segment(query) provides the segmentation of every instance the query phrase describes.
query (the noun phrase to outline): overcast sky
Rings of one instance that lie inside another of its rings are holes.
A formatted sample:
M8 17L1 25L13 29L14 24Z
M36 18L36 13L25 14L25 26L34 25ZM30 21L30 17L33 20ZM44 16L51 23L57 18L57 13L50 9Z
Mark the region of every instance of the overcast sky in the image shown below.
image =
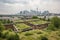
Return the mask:
M36 10L37 7L39 11L40 10L48 10L50 12L56 13L60 13L60 0L0 0L0 14L12 14L17 13L21 10L26 10L24 9L29 10L31 9Z

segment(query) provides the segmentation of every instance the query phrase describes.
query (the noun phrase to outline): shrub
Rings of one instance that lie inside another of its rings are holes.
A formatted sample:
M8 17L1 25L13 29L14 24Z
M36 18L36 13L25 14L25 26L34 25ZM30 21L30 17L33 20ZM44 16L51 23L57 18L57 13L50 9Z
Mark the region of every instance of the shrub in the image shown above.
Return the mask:
M11 32L11 34L10 32L8 36L7 34L7 40L19 40L19 38L18 34L17 34L13 32Z
M50 21L50 18L48 18L47 21Z
M0 40L3 40L1 37Z
M48 40L48 38L46 37L41 37L41 40Z
M60 18L56 17L54 17L51 19L51 23L55 26L53 27L60 28Z
M0 23L0 37L2 37L2 32L4 29L4 27L1 21Z
M37 34L42 34L42 32L37 32Z
M8 18L7 23L11 23L11 22Z
M42 35L41 34L39 38L38 36L38 40L48 40L48 38L46 36Z
M0 32L0 37L2 37L2 32Z
M35 19L39 18L36 16L31 17L34 19Z
M1 21L0 24L0 31L1 33L4 29L4 27Z
M55 31L56 29L53 24L49 24L47 30L50 30Z
M50 30L54 31L58 28L60 28L60 18L56 17L54 17L50 20L51 22L51 24L49 24L47 29Z
M2 34L2 38L6 38L9 33L9 31L3 31Z
M25 36L29 36L34 34L32 33L27 32L26 34L25 32Z

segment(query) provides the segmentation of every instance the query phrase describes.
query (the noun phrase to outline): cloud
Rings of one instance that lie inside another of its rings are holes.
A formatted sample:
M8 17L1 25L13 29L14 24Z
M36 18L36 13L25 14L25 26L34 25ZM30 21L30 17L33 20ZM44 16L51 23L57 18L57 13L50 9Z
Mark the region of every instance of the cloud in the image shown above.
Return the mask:
M5 3L11 3L9 4L18 3L27 4L29 2L26 0L27 1L23 0L0 0L0 2Z
M60 0L0 0L0 13L2 14L6 13L4 14L8 13L6 14L10 13L8 14L17 13L21 10L23 10L27 9L27 10L31 9L36 10L36 8L39 8L39 10L49 10L51 12L58 12L59 14L60 10Z

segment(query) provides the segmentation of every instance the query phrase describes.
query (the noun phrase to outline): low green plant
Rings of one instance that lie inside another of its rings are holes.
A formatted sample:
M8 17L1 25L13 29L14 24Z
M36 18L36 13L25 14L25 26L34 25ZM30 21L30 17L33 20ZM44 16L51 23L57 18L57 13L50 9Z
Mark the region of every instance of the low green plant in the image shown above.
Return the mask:
M54 17L51 19L51 23L55 26L53 27L60 28L60 18L56 17Z
M41 37L41 40L48 40L48 38L46 37Z
M2 38L7 38L7 36L9 33L9 31L3 31L2 34Z
M29 36L34 34L32 33L27 32L26 34L25 32L25 36Z
M5 28L2 23L1 21L0 23L0 32L2 32Z
M37 32L37 34L42 34L42 32Z
M7 36L7 40L19 40L19 38L18 34L17 34L13 32L9 33Z
M38 17L36 16L31 17L34 19L38 19Z
M56 29L53 24L49 24L47 30L55 31Z
M54 17L49 21L52 23L49 24L47 29L50 30L54 31L60 28L60 18L56 17Z

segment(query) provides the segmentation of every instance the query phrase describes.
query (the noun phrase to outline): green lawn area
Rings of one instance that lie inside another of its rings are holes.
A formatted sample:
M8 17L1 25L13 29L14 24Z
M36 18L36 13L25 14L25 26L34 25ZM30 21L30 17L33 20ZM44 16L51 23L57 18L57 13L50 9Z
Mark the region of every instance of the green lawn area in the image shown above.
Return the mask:
M17 20L13 22L24 22L24 21L20 19L21 20Z
M27 20L25 21L30 21L39 20L41 19L29 19Z
M40 20L38 19L33 19L23 20L19 19L21 20L15 20L14 23L16 22L20 22L29 21Z
M21 24L16 24L17 28L21 30L27 28L31 27L23 23L19 23Z
M47 21L39 20L40 21L30 22L32 24L42 24L47 23Z

